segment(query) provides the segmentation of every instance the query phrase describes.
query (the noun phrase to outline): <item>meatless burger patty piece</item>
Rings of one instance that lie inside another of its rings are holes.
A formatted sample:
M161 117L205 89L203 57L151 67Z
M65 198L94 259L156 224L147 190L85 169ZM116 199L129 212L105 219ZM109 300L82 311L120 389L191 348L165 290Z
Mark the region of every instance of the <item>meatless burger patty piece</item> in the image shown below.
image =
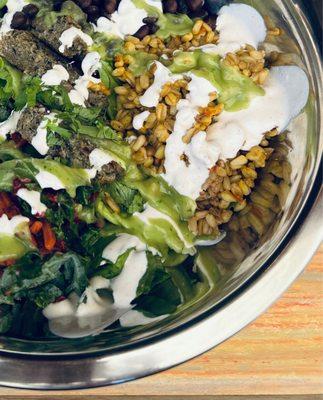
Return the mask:
M45 43L53 49L58 53L61 54L70 59L76 58L81 59L84 57L87 51L87 44L79 37L75 38L71 47L65 49L63 54L59 50L61 43L60 38L64 31L74 27L80 29L82 28L74 21L72 16L58 16L55 22L49 28L44 21L44 17L38 17L33 21L32 26L32 33L39 39Z
M50 158L59 158L64 161L69 165L76 168L85 168L90 169L91 167L89 160L90 153L97 147L87 136L72 136L68 141L66 141L64 146L55 146L50 149L47 155ZM101 170L97 173L96 178L100 184L110 183L121 178L124 172L123 168L115 161L111 161L111 162L103 166Z
M23 139L30 143L35 135L37 134L37 129L48 112L45 107L39 105L32 108L26 108L23 110L18 122L16 130L19 132Z
M48 71L52 69L54 65L61 64L66 68L70 75L69 81L72 83L78 78L79 74L68 65L57 55L53 52L44 44L39 40L33 36L30 32L18 30L13 30L3 35L0 41L0 55L23 72L28 75L41 77Z

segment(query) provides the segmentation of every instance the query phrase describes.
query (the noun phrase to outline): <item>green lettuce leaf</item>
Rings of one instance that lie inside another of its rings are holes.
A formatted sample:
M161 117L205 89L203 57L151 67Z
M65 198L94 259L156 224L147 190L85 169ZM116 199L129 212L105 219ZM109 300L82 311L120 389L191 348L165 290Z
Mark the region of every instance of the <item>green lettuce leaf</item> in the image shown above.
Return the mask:
M40 171L46 171L56 176L62 183L69 194L73 197L75 196L77 187L81 186L85 186L90 184L89 178L87 173L84 169L67 167L55 161L51 160L42 159L24 158L26 159L10 160L0 164L0 190L11 191L14 178L29 178L38 187L36 176Z

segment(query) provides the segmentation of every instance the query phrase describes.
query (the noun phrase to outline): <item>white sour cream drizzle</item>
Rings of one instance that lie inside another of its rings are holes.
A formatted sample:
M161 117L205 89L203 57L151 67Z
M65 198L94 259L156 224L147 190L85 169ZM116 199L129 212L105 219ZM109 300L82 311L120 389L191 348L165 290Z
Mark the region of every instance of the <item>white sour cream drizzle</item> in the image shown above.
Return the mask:
M11 25L13 17L16 12L20 12L27 3L28 5L28 1L24 0L8 0L6 4L8 11L3 17L0 29L0 35L2 35L12 30Z
M76 81L73 89L69 93L69 97L72 103L85 107L85 102L89 97L89 91L88 87L90 82L96 84L101 82L101 80L92 76L95 71L101 67L100 55L96 52L89 52L84 58L82 62L82 66L81 67L83 72L83 76L79 77Z
M221 159L234 158L240 149L244 150L248 150L252 147L259 144L262 139L265 132L277 127L279 132L283 131L294 117L297 116L306 104L309 92L309 85L307 77L304 71L300 68L296 66L280 66L271 68L269 76L264 86L265 91L265 95L254 98L251 102L249 108L235 112L225 112L221 113L217 122L209 127L207 131L207 136L208 146L218 148Z
M47 209L46 205L41 202L41 193L36 191L25 189L27 188L22 188L18 190L17 195L19 197L25 201L30 205L32 214L35 215L39 214L40 215L45 213Z
M36 134L32 139L31 143L34 148L42 155L46 155L49 149L49 147L47 143L47 125L49 121L53 121L56 117L56 113L50 113L44 117L37 129Z
M111 242L103 251L102 258L109 260L114 263L116 262L119 256L125 253L129 249L133 248L137 251L143 251L148 249L155 254L157 253L155 249L150 248L137 237L126 233L118 235L116 239Z
M64 81L68 81L69 77L69 74L65 67L59 64L55 65L54 65L52 69L48 70L41 78L43 84L47 86L52 86L59 85Z
M141 279L144 275L147 269L148 263L146 255L146 251L131 251L128 257L120 274L115 278L111 280L111 287L113 291L114 306L126 309L131 307L131 301L136 297L136 293L138 285Z
M10 220L6 214L3 214L0 218L0 235L4 235L13 236L26 225L29 223L29 219L20 215L12 217Z
M147 12L143 9L137 8L134 3L130 0L121 0L117 10L111 15L111 19L104 17L99 18L96 25L94 25L94 30L97 32L101 32L123 38L127 35L131 35L135 33L144 25L143 20L145 18L148 16ZM151 0L146 3L161 9L161 2Z
M7 120L0 123L0 138L5 139L6 139L6 135L13 133L16 131L17 125L20 117L22 113L22 109L21 111L13 111Z
M91 46L93 43L93 39L89 35L85 33L80 29L75 27L71 27L63 32L59 39L60 43L61 41L61 45L58 50L62 53L64 53L66 49L72 47L74 42L76 38L80 38L83 42L85 42L87 46Z
M98 148L96 148L90 153L89 157L89 161L91 165L93 167L91 170L87 170L90 175L92 180L95 177L97 172L101 170L104 165L108 164L114 160L109 153Z
M155 62L156 68L154 75L154 82L145 92L139 99L142 106L149 107L155 107L157 106L162 88L166 83L170 82L174 82L182 77L181 75L173 74L172 75L171 71L162 64L157 61Z
M51 173L47 171L40 171L35 177L35 178L42 189L49 188L53 188L51 189L56 190L65 189L66 188L64 184L58 177Z
M266 27L263 19L256 9L245 4L237 3L222 7L219 12L216 24L216 29L219 33L219 40L217 44L208 44L200 47L203 51L217 54L224 56L229 52L234 52L245 46L247 44L251 45L256 49L260 43L264 41L266 36Z
M139 130L144 126L144 124L148 117L150 113L149 111L143 111L143 112L134 116L133 121L133 125L134 129Z
M206 79L190 73L191 80L188 85L189 92L185 99L180 100L177 105L177 113L173 132L168 139L166 143L165 154L165 173L162 177L180 193L189 197L196 199L199 195L201 187L209 175L209 169L214 165L218 158L219 154L218 149L208 146L205 132L200 132L195 135L189 144L184 143L182 139L186 132L195 124L195 118L198 114L199 107L206 107L209 102L209 94L216 91L215 87ZM188 165L180 157L184 154L187 156L189 161Z

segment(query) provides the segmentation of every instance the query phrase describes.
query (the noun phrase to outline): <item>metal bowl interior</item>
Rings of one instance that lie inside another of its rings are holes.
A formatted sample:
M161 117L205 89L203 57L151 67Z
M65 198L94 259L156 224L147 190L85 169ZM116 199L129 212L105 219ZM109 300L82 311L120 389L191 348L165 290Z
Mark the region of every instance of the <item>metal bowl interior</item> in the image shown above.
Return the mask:
M287 33L280 38L266 43L267 49L273 50L278 49L290 55L290 62L298 64L308 72L311 88L309 101L303 113L296 118L289 127L289 137L293 146L287 158L292 167L291 186L283 211L277 217L256 248L242 254L228 243L229 258L223 257L223 252L214 249L214 262L223 273L217 285L200 299L177 313L159 322L148 326L103 333L97 336L75 340L65 340L29 341L7 337L0 337L0 383L11 386L38 388L56 388L94 386L126 380L145 375L171 366L194 356L221 342L240 329L272 303L302 270L321 238L320 228L312 221L311 229L317 229L307 247L307 253L296 256L295 241L307 241L306 231L298 232L305 218L312 208L320 188L319 172L322 150L320 103L321 95L321 77L320 56L313 37L309 23L299 4L288 0L269 0L265 2L258 0L249 2ZM283 279L281 283L272 286L272 293L266 293L265 287L263 299L256 288L265 281L270 286L277 279ZM231 330L225 329L221 317L229 324L233 321ZM181 339L185 346L175 350L173 346ZM241 309L242 319L236 306L243 300L245 307ZM38 370L37 364L41 372L35 377L29 370ZM297 261L294 266L288 264L288 256L292 262ZM210 337L206 339L205 334L211 328ZM286 269L279 273L279 266ZM253 306L246 303L247 297ZM255 306L253 302L259 302L259 307ZM292 245L293 255L289 253Z

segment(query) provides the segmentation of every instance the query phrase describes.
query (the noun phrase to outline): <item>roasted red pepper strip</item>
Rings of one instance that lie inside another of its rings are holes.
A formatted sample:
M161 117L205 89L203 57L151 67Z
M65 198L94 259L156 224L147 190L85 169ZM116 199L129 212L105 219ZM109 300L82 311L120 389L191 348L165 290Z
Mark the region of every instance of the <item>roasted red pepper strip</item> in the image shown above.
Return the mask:
M51 251L54 249L56 242L56 237L52 229L47 221L43 221L43 234L44 246L47 251Z

